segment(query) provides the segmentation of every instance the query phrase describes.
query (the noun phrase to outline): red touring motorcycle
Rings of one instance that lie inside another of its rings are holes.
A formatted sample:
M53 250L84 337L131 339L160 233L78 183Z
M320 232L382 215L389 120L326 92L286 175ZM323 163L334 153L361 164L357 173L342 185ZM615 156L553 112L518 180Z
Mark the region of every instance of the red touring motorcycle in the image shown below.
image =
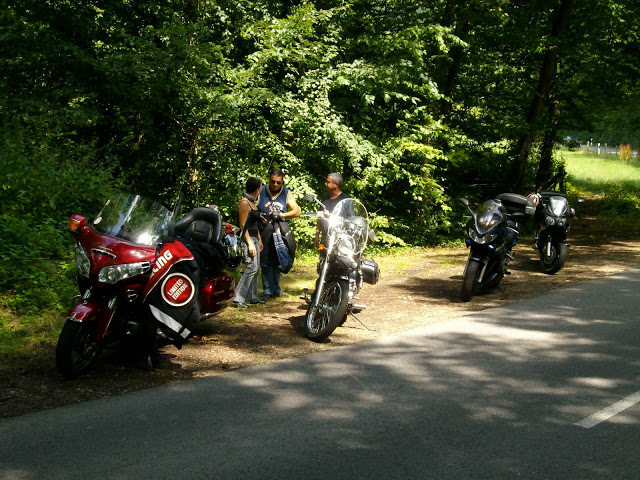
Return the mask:
M96 218L89 224L86 217L75 214L68 219L71 233L76 240L75 252L79 293L56 343L56 365L62 375L69 379L78 377L91 367L104 346L139 345L151 366L157 358L156 335L166 344L171 343L180 348L197 322L221 311L231 303L235 287L233 277L223 270L237 268L242 261L244 244L240 242L230 224L223 229L220 214L213 208L199 206L176 222L173 213L160 204L137 195L119 195L108 200Z

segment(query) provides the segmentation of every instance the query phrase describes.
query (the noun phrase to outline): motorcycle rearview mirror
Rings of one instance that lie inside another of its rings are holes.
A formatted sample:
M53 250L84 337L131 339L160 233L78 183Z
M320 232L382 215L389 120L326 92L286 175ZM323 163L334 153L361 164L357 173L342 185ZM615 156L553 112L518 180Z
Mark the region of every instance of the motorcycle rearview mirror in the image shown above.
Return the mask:
M303 196L303 200L310 202L317 202L317 196L314 194L307 194Z
M373 242L375 239L375 232L373 229L369 229L368 234L368 240L369 242Z
M468 210L473 216L473 210L471 209L469 200L465 198L460 198L459 201L460 204L468 209Z

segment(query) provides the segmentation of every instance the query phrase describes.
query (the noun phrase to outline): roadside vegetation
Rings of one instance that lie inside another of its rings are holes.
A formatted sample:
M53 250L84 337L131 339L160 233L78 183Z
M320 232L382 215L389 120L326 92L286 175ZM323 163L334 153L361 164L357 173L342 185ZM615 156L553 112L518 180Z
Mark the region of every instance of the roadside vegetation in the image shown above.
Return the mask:
M46 274L38 271L38 262L27 269L28 275L22 281L32 290L32 294L9 291L0 294L0 357L9 362L18 360L22 356L36 353L41 350L50 350L54 347L64 320L64 314L76 292L75 279L75 264L71 255L71 243L60 238L60 259L47 261ZM568 191L580 214L580 207L575 203L579 197L593 203L597 216L596 231L606 231L608 236L624 235L628 231L637 231L637 226L640 222L640 165L636 159L629 162L619 160L615 155L600 156L580 151L563 150L560 156L564 160L568 174ZM368 250L368 256L374 256L380 264L385 275L399 274L411 267L412 254L425 247L409 246L382 246L374 243ZM315 273L316 253L310 249L301 249L294 270L284 278L283 284L292 295L296 295L306 286L313 284ZM463 237L460 221L457 237L450 237L442 242L450 245L461 244ZM32 237L37 238L39 232L33 232Z
M285 182L298 196L322 192L327 173L339 170L346 179L344 190L368 206L378 238L370 255L404 257L408 249L460 243L464 212L457 199L463 195L476 203L500 191L528 192L551 178L563 161L556 151L564 135L601 134L603 141L639 149L639 29L640 5L597 0L426 2L417 9L415 1L339 0L280 2L270 0L158 1L7 0L0 16L0 308L0 356L52 345L74 292L75 267L66 222L72 212L92 217L112 192L132 192L152 197L170 207L183 191L183 210L216 203L227 221L235 223L237 203L247 176L265 177L274 166L285 171ZM573 195L591 195L600 203L602 224L632 220L637 213L637 184L608 179L602 171L586 179L570 165L580 157L566 153ZM293 223L304 263L313 238L314 220L301 218ZM622 165L610 164L605 171L636 168L626 174L630 179L638 170L634 159Z
M621 161L620 156L613 154L598 154L584 150L562 150L561 157L566 164L566 170L569 176L569 180L574 188L586 194L604 195L621 190L631 195L640 193L640 161L636 158Z
M582 150L577 151L563 151L561 156L566 163L566 168L571 189L581 197L597 202L597 210L598 228L603 230L607 236L623 236L631 232L635 232L640 221L640 160L631 158L623 159L613 154L600 155Z

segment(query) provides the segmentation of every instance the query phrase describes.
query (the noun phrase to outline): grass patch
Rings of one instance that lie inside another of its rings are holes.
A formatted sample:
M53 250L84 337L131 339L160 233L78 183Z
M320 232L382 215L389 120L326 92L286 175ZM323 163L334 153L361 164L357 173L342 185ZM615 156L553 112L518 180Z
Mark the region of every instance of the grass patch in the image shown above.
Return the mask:
M58 310L48 310L35 314L25 314L21 315L13 313L8 308L0 308L0 358L3 364L9 362L10 357L18 357L31 356L36 352L42 350L49 350L54 347L65 319Z
M565 162L568 175L568 181L580 192L597 195L604 195L621 191L629 194L638 195L640 191L640 163L637 159L627 162L620 160L615 154L603 154L599 155L583 150L577 151L562 151L561 155Z
M587 199L592 205L592 213L597 216L596 229L606 234L613 232L622 236L635 236L640 224L640 162L636 159L625 161L613 154L598 154L583 151L563 151L561 155L565 162L568 175L568 182L572 193ZM579 216L582 208L578 207Z

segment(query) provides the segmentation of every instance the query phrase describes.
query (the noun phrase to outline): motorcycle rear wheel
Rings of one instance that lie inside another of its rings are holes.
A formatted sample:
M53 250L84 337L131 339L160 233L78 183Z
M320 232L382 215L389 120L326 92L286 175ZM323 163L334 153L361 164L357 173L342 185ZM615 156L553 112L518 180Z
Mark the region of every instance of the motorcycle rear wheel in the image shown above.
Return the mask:
M462 302L466 302L470 301L476 288L478 276L480 272L481 264L474 260L469 260L463 276L463 283L461 293Z
M566 261L568 251L567 244L562 242L552 241L551 246L551 255L547 255L546 241L545 243L540 251L540 263L543 274L554 274L561 269Z
M317 306L312 303L309 307L305 318L304 327L305 334L311 341L319 342L329 337L337 327L346 315L348 304L348 281L344 280L338 280L336 281L329 281L325 285Z
M67 321L63 327L59 337L56 349L56 365L59 372L67 379L75 379L90 369L94 362L100 351L100 345L95 339L95 325L90 323L80 323L72 321Z

